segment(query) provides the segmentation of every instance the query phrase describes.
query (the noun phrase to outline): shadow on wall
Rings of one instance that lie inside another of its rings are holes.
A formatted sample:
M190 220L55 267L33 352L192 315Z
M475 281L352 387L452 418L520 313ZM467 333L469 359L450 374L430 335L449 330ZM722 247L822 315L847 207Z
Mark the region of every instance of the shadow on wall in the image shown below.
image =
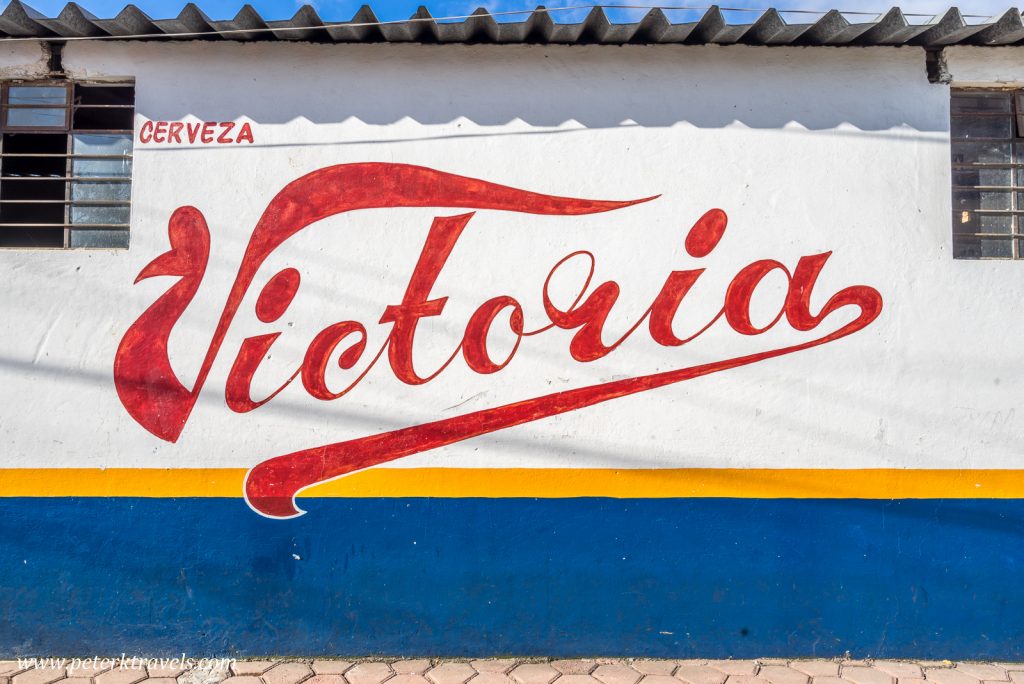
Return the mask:
M154 120L174 120L190 115L206 120L246 117L261 124L279 124L303 117L315 123L332 123L354 118L371 125L386 125L409 119L424 125L447 124L463 118L482 126L497 126L520 120L532 126L557 126L574 121L588 128L615 128L630 122L647 127L663 127L685 122L702 128L718 128L739 122L751 128L781 128L795 124L810 130L829 130L845 125L867 132L903 128L924 132L948 131L948 88L927 82L924 50L915 48L773 48L738 46L497 46L252 44L196 43L68 44L64 63L70 73L133 75L137 81L138 113Z

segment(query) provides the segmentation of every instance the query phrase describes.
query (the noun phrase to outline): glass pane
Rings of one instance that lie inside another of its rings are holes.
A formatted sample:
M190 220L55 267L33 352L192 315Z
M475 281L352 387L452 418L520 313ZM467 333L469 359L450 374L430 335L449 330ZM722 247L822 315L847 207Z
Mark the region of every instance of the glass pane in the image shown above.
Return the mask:
M1003 168L979 168L975 169L955 169L953 172L953 184L956 186L994 186L1009 187L1011 184L1011 170Z
M72 175L90 177L131 177L132 162L129 157L112 159L73 159Z
M1007 143L960 143L954 142L952 146L952 162L957 163L1010 163L1011 146Z
M996 113L1009 113L1011 102L1009 93L975 93L954 93L951 100L951 113L977 112Z
M955 138L1012 138L1013 119L1009 117L980 117L963 116L951 118L951 135Z
M997 210L1008 210L1012 208L1011 201L1012 192L1003 191L978 191L958 190L953 192L953 210L958 211L969 211L978 209Z
M130 207L126 206L71 206L71 224L129 224Z
M129 240L129 231L125 230L76 229L71 231L70 238L70 246L74 248L127 248Z
M60 86L11 86L8 91L8 103L14 105L65 105L67 101L67 88Z
M962 211L953 213L953 232L958 233L985 233L1012 234L1014 215L1003 215L981 214L969 211Z
M81 154L128 155L132 153L132 136L128 134L84 134L74 133L73 138L73 153Z
M75 200L130 200L131 188L130 182L102 182L78 181L72 183L71 198Z
M954 258L966 258L970 259L985 258L1012 258L1012 238L977 238L962 236L954 236L953 246L954 250Z
M26 108L22 109L7 109L7 122L8 126L25 127L46 127L65 128L66 110L61 108Z

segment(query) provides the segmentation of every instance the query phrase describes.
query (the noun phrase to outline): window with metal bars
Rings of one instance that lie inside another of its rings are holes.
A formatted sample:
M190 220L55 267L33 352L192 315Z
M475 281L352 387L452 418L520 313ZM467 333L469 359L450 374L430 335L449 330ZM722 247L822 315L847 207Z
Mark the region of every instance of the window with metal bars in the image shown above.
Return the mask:
M1024 259L1024 91L961 89L951 92L951 137L953 229L953 257L961 259Z
M129 236L134 106L134 83L48 81L44 82L11 82L0 83L0 248L128 248Z

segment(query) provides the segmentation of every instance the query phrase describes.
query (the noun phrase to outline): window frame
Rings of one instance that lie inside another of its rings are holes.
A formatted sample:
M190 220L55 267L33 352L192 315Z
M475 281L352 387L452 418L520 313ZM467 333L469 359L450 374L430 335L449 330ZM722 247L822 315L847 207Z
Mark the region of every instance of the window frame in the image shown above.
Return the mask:
M1024 88L1010 86L992 87L951 87L950 92L950 146L951 228L954 259L969 261L1011 261L1024 260ZM1009 119L1011 128L1010 137L955 136L956 119L1000 119ZM1006 95L1009 100L1009 111L955 112L955 98L972 95ZM981 144L993 145L1006 144L1008 152L1008 161L957 161L958 145ZM968 209L958 208L958 193L1007 193L1009 197L1009 209L972 208ZM1007 241L1010 246L1010 256L961 255L957 253L958 241L986 240ZM1003 185L971 185L957 184L957 172L1007 169L1010 183ZM957 230L959 214L961 226L971 220L971 216L1005 216L1010 218L1010 228L1004 232L985 231L980 228L974 231Z
M130 246L132 191L134 183L135 97L135 80L126 79L11 79L0 82L0 186L6 183L40 181L37 177L8 176L5 161L12 158L65 158L63 176L48 179L61 182L64 190L63 199L5 199L0 194L0 205L63 204L63 223L40 223L0 221L0 232L7 228L22 229L63 228L62 245L0 245L0 250L126 250ZM19 134L49 134L65 136L65 147L62 153L7 152L4 136ZM132 111L131 121L128 128L75 128L76 113L82 110L120 109ZM75 153L75 135L119 135L128 137L127 152L123 154ZM67 91L64 105L10 104L11 87L59 87ZM64 109L64 120L61 126L13 126L8 123L9 112L18 109L44 109ZM81 104L75 90L79 87L131 88L131 104ZM74 207L127 207L128 213L124 223L74 223L72 211ZM75 159L114 160L126 161L130 168L127 175L119 176L74 175ZM76 183L106 183L128 185L128 199L76 199L72 196ZM123 231L128 236L124 245L73 245L72 233L77 230L100 230Z
M71 123L72 111L71 103L73 90L71 81L40 81L14 80L12 81L4 81L0 90L0 115L0 129L4 132L33 133L52 132L59 130L68 131ZM37 87L62 88L65 92L65 103L61 105L37 104L10 104L10 92L11 86L18 87ZM16 126L9 123L8 119L9 113L12 109L16 110L21 109L59 109L64 111L64 121L62 126Z

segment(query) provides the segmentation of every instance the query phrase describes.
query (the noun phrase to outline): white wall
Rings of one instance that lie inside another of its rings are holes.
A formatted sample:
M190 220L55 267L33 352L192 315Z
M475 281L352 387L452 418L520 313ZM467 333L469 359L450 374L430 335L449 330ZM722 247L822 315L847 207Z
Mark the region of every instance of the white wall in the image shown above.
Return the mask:
M368 326L371 350L381 346L389 329L376 323L385 305L399 302L432 217L462 212L449 209L372 210L330 218L288 241L261 268L179 443L164 443L136 425L120 405L112 383L113 355L126 328L172 281L158 278L131 285L140 269L167 248L166 219L177 206L194 205L206 215L213 239L208 278L172 340L172 359L184 384L191 385L250 233L266 204L286 183L320 167L366 160L417 164L544 193L602 199L624 199L663 194L657 201L606 214L571 219L478 211L433 291L451 297L442 318L421 324L416 361L429 369L457 345L469 314L488 297L510 293L525 304L528 325L543 323L540 288L550 267L570 251L589 248L597 258L596 280L614 279L624 290L607 329L621 332L644 311L671 269L708 268L684 304L678 329L694 331L715 315L731 276L756 258L775 258L793 268L799 256L834 251L816 290L816 304L847 285L867 284L882 292L886 309L868 329L832 344L526 425L399 461L394 466L759 467L1019 467L1018 431L1024 387L1021 360L1024 263L951 260L947 86L928 84L921 50L888 48L361 46L70 43L64 64L75 77L130 76L137 80L137 120L251 120L256 142L250 146L136 145L131 247L128 251L1 251L0 268L7 274L0 295L0 441L5 467L86 466L250 466L277 454L615 378L761 351L816 336L789 330L784 322L760 337L740 337L721 322L692 344L672 349L657 346L641 327L616 353L587 365L568 357L569 332L555 331L527 339L509 368L490 376L475 375L460 360L427 386L404 386L380 363L358 390L332 403L313 400L297 382L261 410L235 415L224 405L224 379L243 337L284 329L260 375L256 394L271 390L296 368L313 334L332 322L355 318ZM304 282L282 326L260 324L251 312L257 291L269 277L288 264L300 269ZM682 252L682 240L693 221L712 206L726 210L731 224L719 248L699 263ZM951 57L951 71L984 81L986 51ZM0 57L7 76L38 59L38 52L20 48ZM760 296L761 315L779 306L780 281L773 279ZM822 331L845 323L840 313Z
M1012 86L1020 87L1024 80L1024 48L1009 46L989 48L967 46L954 46L944 50L948 70L955 86L997 87Z

